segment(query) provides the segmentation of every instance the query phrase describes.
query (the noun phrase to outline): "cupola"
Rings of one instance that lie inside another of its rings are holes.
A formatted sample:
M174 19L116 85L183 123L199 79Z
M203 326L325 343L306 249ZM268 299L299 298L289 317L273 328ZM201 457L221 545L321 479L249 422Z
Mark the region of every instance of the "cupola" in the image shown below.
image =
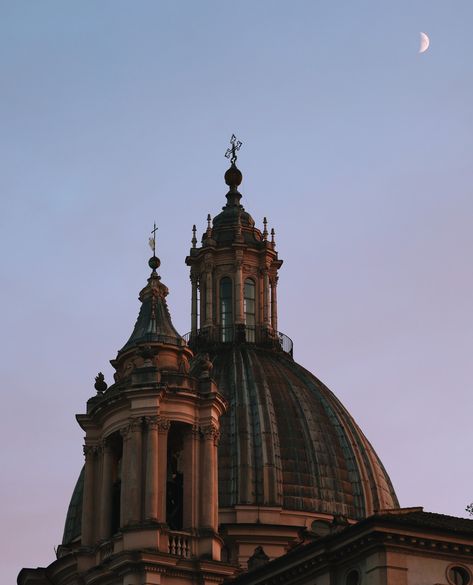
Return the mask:
M192 346L224 342L247 342L280 345L281 339L278 334L277 313L277 293L278 271L282 264L277 254L273 228L270 240L265 217L262 230L255 226L255 222L240 202L242 197L238 189L243 179L243 175L236 165L238 151L241 145L233 134L227 154L232 164L225 174L225 181L229 189L226 195L227 203L211 223L209 214L207 228L202 237L202 246L198 248L194 230L191 250L185 261L191 269L192 294L190 342ZM285 344L290 346L290 339Z

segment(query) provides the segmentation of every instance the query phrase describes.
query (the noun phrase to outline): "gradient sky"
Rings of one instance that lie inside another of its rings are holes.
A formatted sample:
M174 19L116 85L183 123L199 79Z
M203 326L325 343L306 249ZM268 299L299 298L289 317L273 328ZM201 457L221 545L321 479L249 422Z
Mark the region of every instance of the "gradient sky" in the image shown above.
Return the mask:
M471 0L447 0L173 1L124 2L116 0L65 2L15 0L0 2L0 192L2 376L0 582L13 583L21 566L48 565L61 538L68 501L82 464L82 432L74 419L93 392L94 375L100 370L112 381L111 360L130 334L140 307L136 296L148 278L148 235L155 220L159 227L157 244L174 323L182 334L190 329L190 281L184 260L190 245L192 223L202 234L207 213L216 214L225 202L225 151L233 131L243 143L238 163L244 175L242 202L260 226L264 215L276 230L280 257L279 326L294 340L296 360L320 377L346 405L374 446L388 470L403 506L423 505L426 510L461 516L473 496L472 446L473 246L473 45ZM418 55L419 30L431 36L431 49Z

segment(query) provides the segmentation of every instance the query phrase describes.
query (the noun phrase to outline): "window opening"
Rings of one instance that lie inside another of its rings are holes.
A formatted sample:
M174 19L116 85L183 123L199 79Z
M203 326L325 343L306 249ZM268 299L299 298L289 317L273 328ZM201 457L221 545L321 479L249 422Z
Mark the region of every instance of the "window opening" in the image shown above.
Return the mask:
M183 484L184 480L182 466L183 440L183 425L180 423L172 423L168 435L167 458L167 472L166 495L166 522L171 530L183 530Z
M231 278L226 277L221 279L220 284L220 314L221 340L224 342L228 342L233 340L233 290Z
M256 332L256 291L255 282L249 278L245 280L244 289L244 312L246 331L246 340L249 342L255 342Z

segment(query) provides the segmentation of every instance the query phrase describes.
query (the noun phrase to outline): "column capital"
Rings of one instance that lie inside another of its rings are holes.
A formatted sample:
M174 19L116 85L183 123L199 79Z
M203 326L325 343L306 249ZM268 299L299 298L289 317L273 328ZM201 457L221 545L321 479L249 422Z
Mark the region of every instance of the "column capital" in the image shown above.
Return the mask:
M126 425L120 428L120 434L124 441L131 438L132 433L140 432L142 429L142 418L133 418L135 419L130 419Z
M101 447L102 451L110 451L112 447L112 440L110 436L106 436L108 437L104 437L101 442Z
M207 440L213 440L214 444L217 446L220 438L220 432L217 426L213 423L209 424L201 427L200 430L204 439Z
M157 427L159 432L162 433L167 433L170 427L171 423L169 419L162 417L157 417Z
M145 418L145 422L148 428L148 430L157 430L159 425L159 417L157 416L148 416L146 417Z
M86 459L90 458L94 456L98 453L98 446L96 445L88 445L84 444L83 447L83 452Z

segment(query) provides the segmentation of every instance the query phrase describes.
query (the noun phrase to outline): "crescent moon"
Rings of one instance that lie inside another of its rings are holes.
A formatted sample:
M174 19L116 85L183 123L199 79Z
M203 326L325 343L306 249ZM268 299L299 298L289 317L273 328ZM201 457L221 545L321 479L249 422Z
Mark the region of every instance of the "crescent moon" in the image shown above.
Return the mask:
M420 44L419 53L423 53L426 52L429 47L430 43L430 40L427 34L423 32L420 32Z

